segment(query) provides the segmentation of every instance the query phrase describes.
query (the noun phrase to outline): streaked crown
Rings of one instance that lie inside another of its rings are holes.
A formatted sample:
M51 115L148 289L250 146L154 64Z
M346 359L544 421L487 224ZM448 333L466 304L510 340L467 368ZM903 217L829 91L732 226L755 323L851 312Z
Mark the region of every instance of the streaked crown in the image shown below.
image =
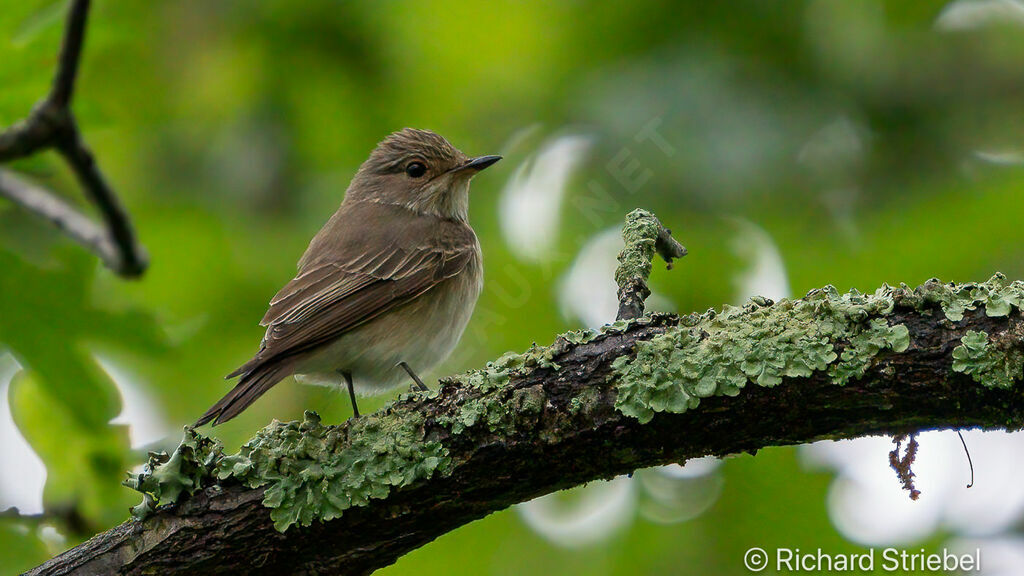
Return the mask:
M443 137L431 131L409 128L405 128L391 134L379 143L361 169L378 173L384 173L404 170L407 162L419 159L444 170L466 161L468 157L452 145Z

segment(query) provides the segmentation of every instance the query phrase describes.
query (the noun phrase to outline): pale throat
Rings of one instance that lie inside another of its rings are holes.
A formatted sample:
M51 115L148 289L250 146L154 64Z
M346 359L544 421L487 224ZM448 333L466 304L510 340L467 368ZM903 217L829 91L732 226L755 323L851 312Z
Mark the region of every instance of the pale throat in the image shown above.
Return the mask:
M414 198L407 206L415 211L449 219L454 219L464 222L468 222L469 187L471 181L467 178L454 181L448 187L446 182L439 182L433 183Z

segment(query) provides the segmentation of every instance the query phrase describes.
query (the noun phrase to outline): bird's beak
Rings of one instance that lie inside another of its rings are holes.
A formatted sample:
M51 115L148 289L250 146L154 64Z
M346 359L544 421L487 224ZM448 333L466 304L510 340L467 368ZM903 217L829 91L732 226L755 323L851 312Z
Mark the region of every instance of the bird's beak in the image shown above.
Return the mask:
M451 172L460 172L466 170L470 170L475 173L481 171L502 159L502 156L496 155L487 155L474 158L463 164L454 168Z

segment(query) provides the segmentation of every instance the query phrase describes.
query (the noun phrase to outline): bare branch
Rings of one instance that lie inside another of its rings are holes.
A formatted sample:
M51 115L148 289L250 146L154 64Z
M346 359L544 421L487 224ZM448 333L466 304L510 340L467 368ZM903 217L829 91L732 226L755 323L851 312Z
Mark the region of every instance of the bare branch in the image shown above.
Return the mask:
M70 238L98 255L109 268L116 269L120 264L121 258L105 229L81 214L72 206L51 192L28 182L5 170L0 169L0 195L5 197L50 222Z
M0 195L7 197L29 211L49 221L67 233L69 237L92 251L112 270L125 277L138 277L147 268L147 256L137 242L128 214L100 171L91 152L84 142L70 107L83 46L90 0L74 0L70 6L59 58L50 93L34 107L27 118L0 134L0 162L10 161L52 148L57 150L71 167L89 199L100 211L105 227L99 227L53 193L38 186L30 185L8 173L0 173Z

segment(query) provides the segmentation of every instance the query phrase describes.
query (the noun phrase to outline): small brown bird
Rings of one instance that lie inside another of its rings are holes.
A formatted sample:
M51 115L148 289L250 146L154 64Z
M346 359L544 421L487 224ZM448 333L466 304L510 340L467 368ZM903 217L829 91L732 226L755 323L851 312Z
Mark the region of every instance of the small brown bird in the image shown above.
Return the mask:
M299 262L297 276L277 293L261 323L267 330L257 355L227 377L241 377L236 386L194 424L220 424L238 415L275 384L289 375L307 383L347 386L355 415L359 416L354 394L379 394L398 386L407 373L421 390L426 388L412 369L431 370L451 353L464 331L482 287L481 247L468 221L469 184L475 174L500 160L501 156L468 157L434 132L406 128L385 138L357 171L338 210L315 236Z

